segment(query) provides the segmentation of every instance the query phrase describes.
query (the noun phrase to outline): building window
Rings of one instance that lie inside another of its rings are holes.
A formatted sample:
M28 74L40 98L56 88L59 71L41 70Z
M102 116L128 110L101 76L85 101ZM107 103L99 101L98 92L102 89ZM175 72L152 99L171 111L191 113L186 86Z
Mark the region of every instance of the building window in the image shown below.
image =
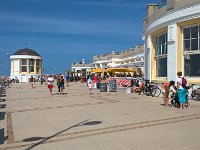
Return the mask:
M21 72L27 72L27 59L22 59L21 62Z
M34 59L30 59L29 62L29 72L34 72Z
M166 77L167 75L167 50L168 52L167 47L167 33L160 35L156 37L156 49L155 53L156 69L156 76L159 77Z
M39 73L40 67L40 60L38 58L36 61L36 72Z
M200 75L200 26L193 26L191 27L187 27L183 28L183 39L184 63L184 70L185 76L195 77L199 77Z

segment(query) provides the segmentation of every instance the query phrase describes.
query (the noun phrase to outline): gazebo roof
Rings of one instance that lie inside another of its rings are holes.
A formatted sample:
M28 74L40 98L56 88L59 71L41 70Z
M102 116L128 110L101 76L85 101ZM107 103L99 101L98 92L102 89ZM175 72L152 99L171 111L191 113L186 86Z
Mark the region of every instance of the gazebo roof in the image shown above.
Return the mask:
M33 50L28 48L23 48L25 49L21 49L15 52L13 55L25 55L36 56L40 56L37 52Z

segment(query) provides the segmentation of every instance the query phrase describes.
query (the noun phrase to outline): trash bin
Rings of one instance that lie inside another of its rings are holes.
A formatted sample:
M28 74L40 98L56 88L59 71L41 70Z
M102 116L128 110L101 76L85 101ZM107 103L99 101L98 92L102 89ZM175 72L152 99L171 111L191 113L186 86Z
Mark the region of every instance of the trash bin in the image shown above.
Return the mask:
M107 84L105 83L100 83L100 92L107 92Z
M109 83L109 91L112 92L116 92L117 88L116 80L110 80Z
M82 83L86 82L86 78L84 77L80 77L80 82Z
M97 85L97 89L100 89L100 82L97 82L96 85Z

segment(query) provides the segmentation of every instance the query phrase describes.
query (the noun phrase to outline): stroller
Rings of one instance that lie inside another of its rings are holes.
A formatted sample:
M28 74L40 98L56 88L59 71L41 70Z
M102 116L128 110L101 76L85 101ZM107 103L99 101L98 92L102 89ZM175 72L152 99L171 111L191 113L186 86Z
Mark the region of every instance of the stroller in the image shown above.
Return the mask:
M179 108L180 106L179 97L178 99L178 94L177 93L173 93L172 95L171 93L171 107L174 107ZM187 109L189 105L188 100L188 96L186 93L186 101L185 106Z

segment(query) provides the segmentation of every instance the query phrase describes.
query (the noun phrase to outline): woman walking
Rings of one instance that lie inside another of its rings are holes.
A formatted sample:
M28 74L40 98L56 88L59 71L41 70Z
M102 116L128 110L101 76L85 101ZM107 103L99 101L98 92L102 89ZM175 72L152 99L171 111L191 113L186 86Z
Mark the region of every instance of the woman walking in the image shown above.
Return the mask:
M52 92L54 79L51 75L47 78L47 86L49 90L51 95L52 95Z
M63 91L64 87L64 81L65 83L63 76L60 76L60 80L59 84L60 94L64 95Z

